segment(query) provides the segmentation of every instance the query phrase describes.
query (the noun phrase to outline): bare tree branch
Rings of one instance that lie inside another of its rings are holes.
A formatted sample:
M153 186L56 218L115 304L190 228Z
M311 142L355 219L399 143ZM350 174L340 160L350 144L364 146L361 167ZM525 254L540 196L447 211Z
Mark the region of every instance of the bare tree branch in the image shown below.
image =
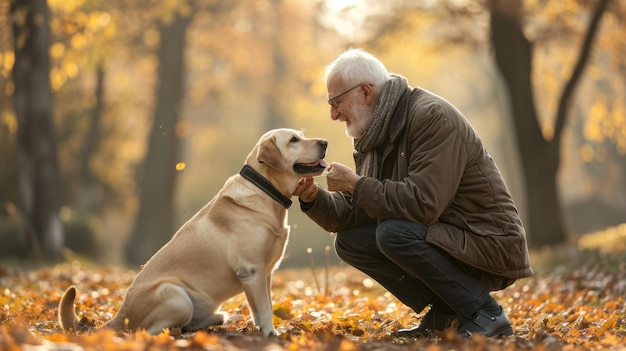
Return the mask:
M581 77L590 55L592 46L601 21L602 16L606 9L610 0L600 0L594 12L582 45L579 57L571 77L565 86L560 99L557 113L554 132L553 143L559 144L567 117L571 99L575 88Z

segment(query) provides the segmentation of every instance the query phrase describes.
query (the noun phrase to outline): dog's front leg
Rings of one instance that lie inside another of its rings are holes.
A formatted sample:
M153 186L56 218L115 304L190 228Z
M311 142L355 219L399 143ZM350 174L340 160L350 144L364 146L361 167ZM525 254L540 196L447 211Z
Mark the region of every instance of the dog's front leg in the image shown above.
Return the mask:
M270 278L265 276L265 270L251 266L243 267L237 270L237 275L243 287L250 305L255 324L259 327L262 333L266 336L276 336L278 334L273 325L272 316L273 313L272 308L270 292Z

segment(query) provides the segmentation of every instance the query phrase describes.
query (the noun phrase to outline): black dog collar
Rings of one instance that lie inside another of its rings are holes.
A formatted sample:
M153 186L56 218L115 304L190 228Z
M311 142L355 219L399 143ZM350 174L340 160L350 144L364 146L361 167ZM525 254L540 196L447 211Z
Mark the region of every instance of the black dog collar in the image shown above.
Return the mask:
M261 189L288 210L291 205L292 205L292 201L281 193L265 178L250 166L244 165L240 171L240 175L254 184Z

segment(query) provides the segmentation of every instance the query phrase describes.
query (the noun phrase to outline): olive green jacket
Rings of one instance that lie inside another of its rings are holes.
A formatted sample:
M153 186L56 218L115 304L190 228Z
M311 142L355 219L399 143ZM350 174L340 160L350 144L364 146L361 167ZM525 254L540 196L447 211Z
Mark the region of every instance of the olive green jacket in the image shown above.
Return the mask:
M360 177L353 194L329 192L320 187L315 202L302 205L303 212L328 232L335 232L387 219L402 219L418 222L428 226L427 242L439 247L460 261L485 272L513 280L532 275L524 228L513 200L497 167L477 134L463 115L446 100L421 88L408 88L394 110L388 140L381 151L380 173L378 177ZM356 169L360 168L360 156L355 150Z

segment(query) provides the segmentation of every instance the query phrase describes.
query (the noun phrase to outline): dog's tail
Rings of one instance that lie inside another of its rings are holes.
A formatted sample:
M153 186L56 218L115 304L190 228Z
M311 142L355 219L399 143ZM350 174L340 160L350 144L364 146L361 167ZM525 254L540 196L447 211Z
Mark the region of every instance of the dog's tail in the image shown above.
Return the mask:
M78 331L79 327L79 320L75 312L74 307L74 303L76 296L76 289L74 286L70 286L65 292L62 297L59 304L58 311L58 318L60 326L66 331Z

